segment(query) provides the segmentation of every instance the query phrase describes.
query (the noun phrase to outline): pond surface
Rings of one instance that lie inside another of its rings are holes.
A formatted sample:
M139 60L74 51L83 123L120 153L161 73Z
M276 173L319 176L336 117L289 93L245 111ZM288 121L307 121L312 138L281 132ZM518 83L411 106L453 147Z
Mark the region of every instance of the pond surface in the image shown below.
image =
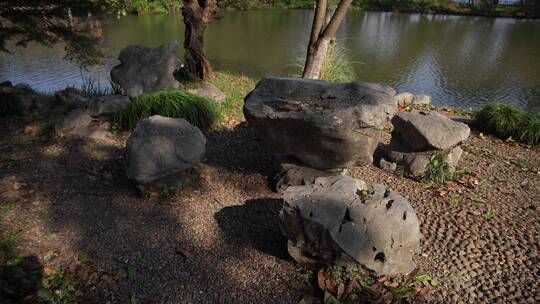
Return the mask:
M338 40L348 51L360 81L381 82L391 85L400 91L432 95L435 103L459 107L476 107L495 101L516 104L528 110L540 110L540 21L515 19L350 11L338 34ZM223 12L211 23L206 36L206 48L211 62L216 69L245 74L256 77L267 75L299 75L298 59L303 55L308 39L312 15L311 10L263 10L242 12ZM183 25L181 16L129 16L109 22L104 29L104 45L108 54L103 64L82 72L76 64L63 60L63 49L60 45L50 49L39 46L13 49L13 55L0 54L0 80L10 80L15 83L24 82L42 91L54 91L69 85L80 86L82 79L90 75L106 85L110 68L116 63L115 57L122 48L130 44L141 44L156 46L173 39L183 42Z

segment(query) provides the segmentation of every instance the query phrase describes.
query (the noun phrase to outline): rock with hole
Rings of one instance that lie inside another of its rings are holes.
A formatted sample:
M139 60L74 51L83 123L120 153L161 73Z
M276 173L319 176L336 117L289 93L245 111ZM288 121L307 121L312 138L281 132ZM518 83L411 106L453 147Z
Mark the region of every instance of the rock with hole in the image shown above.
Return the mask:
M412 258L420 249L420 236L419 221L413 208L403 197L379 184L369 185L362 181L346 176L318 177L312 185L289 187L283 194L285 205L280 213L281 227L288 240L289 253L299 263L320 263L344 265L360 265L380 275L406 274L416 268Z
M140 184L148 184L173 175L192 167L201 161L205 155L206 147L206 139L203 133L196 127L192 125L184 119L180 118L171 118L155 115L140 121L128 140L125 155L125 159L126 173L128 178L133 180Z
M318 80L268 77L261 80L250 94L246 96L243 110L246 120L256 131L259 138L274 148L277 152L293 155L309 167L322 170L341 168L356 164L363 165L372 164L373 156L385 124L396 110L393 98L395 91L388 86L370 83L344 83L334 84Z

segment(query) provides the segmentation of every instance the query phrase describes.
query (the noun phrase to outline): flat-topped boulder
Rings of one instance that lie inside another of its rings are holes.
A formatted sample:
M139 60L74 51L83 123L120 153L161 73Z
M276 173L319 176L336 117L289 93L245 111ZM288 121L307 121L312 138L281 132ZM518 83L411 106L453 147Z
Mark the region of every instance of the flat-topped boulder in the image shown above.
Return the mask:
M293 186L286 189L283 195L285 205L280 214L282 230L287 237L289 252L294 259L300 263L318 263L346 265L360 264L379 274L394 275L398 273L408 273L414 269L413 255L420 250L420 236L419 221L413 208L403 197L379 184L369 185L362 181L347 176L317 177L313 184L302 186Z
M147 184L183 171L197 164L203 159L206 149L206 139L203 133L196 127L192 125L184 119L180 118L171 118L155 115L140 121L129 138L126 146L125 159L126 173L128 178L133 180L140 184Z
M439 150L447 150L467 139L470 133L470 128L464 123L458 122L436 112L420 111L414 111L408 112L404 111L399 113L392 118L392 123L394 127L393 137L401 137L411 151L421 151L438 149Z
M284 78L268 77L261 80L253 91L245 97L244 115L249 124L256 130L258 137L274 148L278 152L293 155L310 167L320 169L330 169L346 167L355 164L370 164L385 124L396 111L393 98L395 91L387 85L368 83L348 83L334 84L323 81L297 78Z
M420 176L424 174L429 167L433 159L438 158L444 158L451 170L455 169L460 159L463 152L459 145L469 137L470 129L466 124L455 121L445 116L435 112L421 111L412 111L410 112L401 112L392 118L392 123L394 126L390 143L386 148L386 159L391 162L405 166L412 176Z
M181 63L176 54L178 46L177 41L172 41L156 48L152 48L141 45L132 45L128 46L121 51L118 57L121 63L113 68L110 73L112 82L120 85L129 97L137 97L149 92L160 89L171 88L178 88L182 85L174 78L174 72L181 68Z

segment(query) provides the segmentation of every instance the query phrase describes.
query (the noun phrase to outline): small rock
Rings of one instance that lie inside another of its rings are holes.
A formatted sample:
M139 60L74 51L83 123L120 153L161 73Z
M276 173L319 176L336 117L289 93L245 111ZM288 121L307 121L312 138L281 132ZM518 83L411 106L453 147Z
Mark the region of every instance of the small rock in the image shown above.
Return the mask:
M397 105L398 106L402 107L409 104L412 104L414 100L414 95L411 93L407 92L403 92L394 96L394 100Z
M380 168L386 171L393 172L395 172L397 169L397 164L393 162L389 162L382 158L381 157L379 164Z
M188 92L195 95L213 100L218 103L225 101L226 97L226 95L218 88L213 84L211 83L205 82L201 84L195 89L189 90L188 91Z
M84 134L88 129L92 120L92 119L85 109L74 109L68 113L64 116L60 118L55 127L56 129L57 135L62 136L77 135Z
M425 105L427 104L431 104L431 96L429 95L415 95L413 101L414 104L421 104Z
M87 110L89 114L94 117L98 116L105 115L115 114L126 106L130 101L129 97L124 95L114 95L112 96L104 96L96 97L90 100L88 104Z
M64 106L70 106L78 108L83 108L88 105L89 99L83 95L83 93L78 89L70 87L63 90L58 91L54 94L56 99L56 104Z

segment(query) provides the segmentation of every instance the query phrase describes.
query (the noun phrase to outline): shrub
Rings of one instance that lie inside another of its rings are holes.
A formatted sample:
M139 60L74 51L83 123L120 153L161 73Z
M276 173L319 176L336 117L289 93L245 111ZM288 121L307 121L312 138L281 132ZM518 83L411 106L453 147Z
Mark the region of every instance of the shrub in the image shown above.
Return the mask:
M116 128L123 130L133 130L140 119L146 118L155 115L177 118L183 118L192 124L205 131L211 128L221 115L217 104L210 100L183 91L175 90L162 90L138 98L129 103L125 108L114 116L114 124Z
M534 146L540 146L540 112L533 112L525 114L519 126L516 136L517 139L529 145Z
M28 86L24 85L18 85L13 87L5 88L0 92L0 117L5 117L11 115L17 115L21 114L23 110L22 99L24 95L38 94Z
M519 126L521 123L525 114L523 111L511 105L505 104L491 104L486 106L476 113L475 117L472 123L474 127L503 139L505 139L511 136L515 136Z

